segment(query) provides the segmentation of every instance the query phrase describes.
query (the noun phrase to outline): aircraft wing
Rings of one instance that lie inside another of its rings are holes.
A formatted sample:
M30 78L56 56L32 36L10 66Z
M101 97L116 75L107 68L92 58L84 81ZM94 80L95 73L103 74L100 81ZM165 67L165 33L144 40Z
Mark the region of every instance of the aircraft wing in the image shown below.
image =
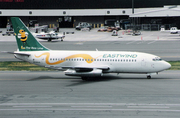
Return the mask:
M65 71L64 70L65 74L65 75L72 76L79 76L84 77L82 76L88 77L86 76L90 77L101 76L103 75L103 70L107 70L110 68L107 66L100 65L102 66L91 66L89 67L85 66L81 66L67 67L69 66L65 67L61 67L64 69L68 69Z
M79 69L83 70L84 68L84 70L89 69L95 69L93 68L97 69L108 70L110 68L107 66L101 65L99 66L87 66L89 67L85 66L71 66L73 67L69 66L65 66L61 68L64 69L70 69L79 70Z
M64 71L73 70L77 72L89 72L95 69L102 70L107 70L110 68L107 66L97 66L99 67L95 66L86 67L84 66L62 66L64 67L56 66L44 66L47 68L59 70Z

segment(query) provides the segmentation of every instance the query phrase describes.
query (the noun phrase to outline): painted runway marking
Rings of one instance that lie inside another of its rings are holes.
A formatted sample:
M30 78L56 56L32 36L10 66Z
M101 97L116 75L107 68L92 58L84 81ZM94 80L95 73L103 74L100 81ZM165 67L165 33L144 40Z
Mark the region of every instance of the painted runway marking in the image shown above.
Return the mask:
M111 107L113 106L71 106L73 109L73 107L77 108L82 107L82 108L86 107L85 108L89 107L93 108L94 107L94 108L101 107L99 108L106 107Z
M83 45L83 42L77 42L79 43L74 43L77 45Z
M134 40L136 41L132 41L125 44L131 44L136 42L140 40Z
M11 107L18 108L51 108L53 106L13 106Z
M132 106L130 107L135 106L136 108L136 106L140 107L138 106L147 106L145 107L150 106L158 106L156 107L163 106L179 106L180 108L180 104L145 104L141 103L143 104L137 103L1 103L0 106L7 106L5 107L10 106L15 106L19 107L24 106L48 106L46 107L58 106L62 105L69 106L81 106L79 107L84 106L82 107L87 106L101 106L105 107L118 106Z
M171 107L167 107L157 106L126 106L129 108L141 108L154 109L167 109Z
M147 43L150 44L157 42L159 40L154 40L154 41Z
M144 112L142 111L151 112L180 112L180 110L176 110L162 109L60 109L56 108L48 109L40 109L36 108L34 109L0 109L0 111L28 111L26 110L35 111L53 111L51 110L56 111L141 111Z
M138 43L136 44L141 44L145 42L146 41L141 41Z
M127 103L4 103L0 104L0 111L28 111L26 110L35 111L74 111L128 111L126 112L131 111L137 112L135 111L158 112L180 112L180 104L149 104Z

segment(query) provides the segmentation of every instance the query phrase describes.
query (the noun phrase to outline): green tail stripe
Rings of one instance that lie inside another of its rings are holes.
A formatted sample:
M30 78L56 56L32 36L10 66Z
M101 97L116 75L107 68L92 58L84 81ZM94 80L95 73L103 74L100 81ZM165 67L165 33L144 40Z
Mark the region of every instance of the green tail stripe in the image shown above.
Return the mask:
M16 17L11 17L11 19L15 35L19 51L48 51L49 49L45 47L36 40L35 38L27 28L23 22L22 22L20 18Z

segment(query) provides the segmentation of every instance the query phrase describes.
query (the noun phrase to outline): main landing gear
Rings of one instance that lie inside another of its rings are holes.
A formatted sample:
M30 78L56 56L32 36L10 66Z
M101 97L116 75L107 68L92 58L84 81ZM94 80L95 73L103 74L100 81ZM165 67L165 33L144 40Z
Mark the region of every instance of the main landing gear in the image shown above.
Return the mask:
M148 74L147 79L151 79L151 76L149 75Z
M52 39L50 38L49 37L48 42L51 42Z
M88 79L88 77L82 77L80 78L84 81L87 81Z

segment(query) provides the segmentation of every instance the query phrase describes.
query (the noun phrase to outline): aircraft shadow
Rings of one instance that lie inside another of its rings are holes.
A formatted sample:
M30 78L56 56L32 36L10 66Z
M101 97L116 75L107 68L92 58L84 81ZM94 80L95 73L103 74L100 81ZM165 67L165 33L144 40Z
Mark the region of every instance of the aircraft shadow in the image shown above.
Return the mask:
M61 79L63 78L65 80L70 80L70 83L73 83L69 85L65 85L67 86L65 87L76 86L82 85L95 83L100 82L104 82L116 80L128 80L126 81L133 80L147 80L151 81L149 80L162 79L170 79L166 77L154 77L150 79L147 79L146 76L138 76L140 77L136 76L137 77L131 76L127 76L113 75L109 74L101 77L96 77L88 78L90 79L83 81L85 80L83 80L79 77L71 77L67 76L59 77L46 76L42 76L35 78L33 78L26 81L36 81L50 79Z

